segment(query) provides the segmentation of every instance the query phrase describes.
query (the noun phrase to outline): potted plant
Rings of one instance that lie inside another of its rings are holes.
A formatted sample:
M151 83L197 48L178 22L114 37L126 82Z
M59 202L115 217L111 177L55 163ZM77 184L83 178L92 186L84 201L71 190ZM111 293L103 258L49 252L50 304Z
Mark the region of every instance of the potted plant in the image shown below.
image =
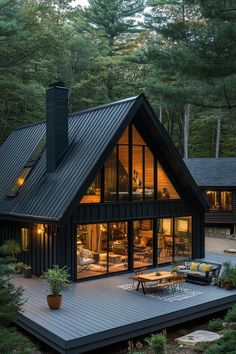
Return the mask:
M23 262L19 262L15 264L15 273L17 274L21 274L23 270L24 264Z
M25 278L32 278L32 267L30 265L24 264L23 265L23 273Z
M59 309L62 301L62 298L61 291L67 287L69 276L68 267L59 268L59 266L54 264L53 268L48 269L47 271L43 273L42 278L47 284L51 292L51 294L47 296L47 301L50 309Z
M235 289L236 285L236 266L234 266L230 263L232 262L226 261L228 262L223 263L224 268L224 272L222 277L220 278L220 282L223 286L225 289L230 290L234 287Z

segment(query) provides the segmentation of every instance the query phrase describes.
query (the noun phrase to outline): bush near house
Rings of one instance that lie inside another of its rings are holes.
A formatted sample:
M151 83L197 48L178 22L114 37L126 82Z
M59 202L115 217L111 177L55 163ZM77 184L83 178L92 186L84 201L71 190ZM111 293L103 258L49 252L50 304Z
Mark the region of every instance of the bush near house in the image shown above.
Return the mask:
M217 342L217 343L212 346L207 350L206 349L205 354L235 354L236 352L236 331L232 329L231 329L224 331L224 332L222 336ZM229 325L236 322L236 305L234 305L226 314L225 319L224 317L224 322L228 323ZM213 327L221 323L215 322L218 320L214 320L209 322L209 325L213 323Z
M11 353L18 354L31 354L32 352L32 346L28 339L25 337L15 329L11 328L1 328L0 326L0 353L9 354L13 354Z
M4 263L4 258L1 259L0 274L0 353L9 354L27 354L32 353L32 348L29 341L20 333L15 329L10 327L12 323L16 318L19 311L20 311L24 301L22 297L23 293L23 289L20 287L16 287L10 282L9 275L10 270L8 264L8 260Z

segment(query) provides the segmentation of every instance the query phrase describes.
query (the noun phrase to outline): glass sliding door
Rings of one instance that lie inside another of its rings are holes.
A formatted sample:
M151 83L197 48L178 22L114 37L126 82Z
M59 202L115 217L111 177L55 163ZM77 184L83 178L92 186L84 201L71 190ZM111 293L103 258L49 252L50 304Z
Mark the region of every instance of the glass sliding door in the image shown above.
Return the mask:
M108 224L109 230L109 244L108 265L108 269L109 273L120 271L127 270L128 266L128 222L117 222Z
M77 225L76 251L77 263L77 278L79 279L97 276L115 272L127 270L128 266L128 222L115 222L112 223Z
M77 225L76 251L77 255L77 275L78 279L94 276L96 276L107 273L107 253L108 235L107 224L88 224L84 225Z
M190 259L191 259L192 255L192 217L188 216L184 217L181 217L175 218L175 260Z
M158 219L157 223L158 237L158 246L157 257L158 257L157 261L159 264L164 263L172 262L173 258L173 219L171 218L165 218L161 219Z
M153 221L151 220L140 220L138 221L134 221L133 224L133 264L134 268L136 268L144 266L148 266L153 264Z

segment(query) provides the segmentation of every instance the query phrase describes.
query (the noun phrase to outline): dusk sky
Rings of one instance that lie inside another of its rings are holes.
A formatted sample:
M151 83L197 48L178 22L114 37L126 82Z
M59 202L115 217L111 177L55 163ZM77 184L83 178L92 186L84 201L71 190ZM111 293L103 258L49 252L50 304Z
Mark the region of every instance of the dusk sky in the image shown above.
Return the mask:
M80 4L79 5L83 6L87 6L88 4L88 0L74 0L74 4L76 5Z

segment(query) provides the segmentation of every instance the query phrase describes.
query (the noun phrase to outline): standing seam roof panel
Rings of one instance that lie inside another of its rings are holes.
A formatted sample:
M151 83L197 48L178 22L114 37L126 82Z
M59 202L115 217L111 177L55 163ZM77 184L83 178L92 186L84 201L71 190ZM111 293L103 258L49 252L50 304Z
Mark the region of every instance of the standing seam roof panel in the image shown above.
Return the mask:
M3 167L0 168L0 182L5 182L0 184L0 213L12 213L21 215L60 219L92 170L126 117L128 113L136 101L136 97L127 100L80 113L69 118L69 148L57 169L54 173L46 173L46 153L44 152L40 159L33 169L31 173L17 196L10 199L6 197L6 192L18 176L21 169L34 148L45 134L45 122L15 130L0 149L0 161L3 161ZM22 145L22 138L24 142Z

